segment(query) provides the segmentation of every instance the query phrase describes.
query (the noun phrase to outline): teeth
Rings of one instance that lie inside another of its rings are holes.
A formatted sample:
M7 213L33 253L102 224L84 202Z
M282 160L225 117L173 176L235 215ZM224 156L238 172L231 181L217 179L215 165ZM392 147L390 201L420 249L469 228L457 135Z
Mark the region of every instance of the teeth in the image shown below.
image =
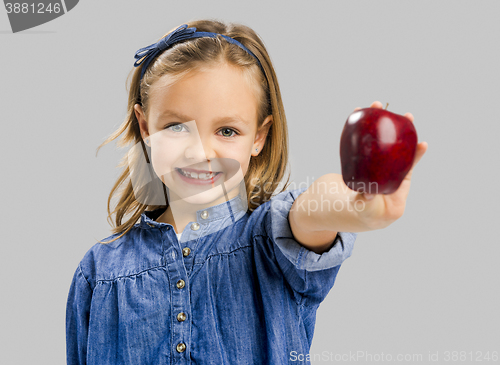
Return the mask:
M207 180L212 178L216 175L213 173L200 173L200 174L193 172L188 172L182 169L179 169L184 176L196 179Z

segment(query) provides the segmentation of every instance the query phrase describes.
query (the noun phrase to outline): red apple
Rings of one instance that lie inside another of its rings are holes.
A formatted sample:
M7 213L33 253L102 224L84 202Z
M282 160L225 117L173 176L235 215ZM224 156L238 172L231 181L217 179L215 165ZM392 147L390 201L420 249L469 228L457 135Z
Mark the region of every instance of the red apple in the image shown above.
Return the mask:
M350 189L371 194L389 194L396 191L412 166L414 159L418 140L416 130L413 124L407 117L390 112L384 109L374 108L364 108L354 112L348 117L342 132L340 144L340 155L343 180Z

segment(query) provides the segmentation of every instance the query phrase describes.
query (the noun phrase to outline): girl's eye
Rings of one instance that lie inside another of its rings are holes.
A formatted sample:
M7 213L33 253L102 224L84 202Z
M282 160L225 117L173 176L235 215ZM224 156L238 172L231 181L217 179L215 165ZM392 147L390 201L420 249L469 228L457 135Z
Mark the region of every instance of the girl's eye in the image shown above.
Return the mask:
M239 134L233 129L231 128L222 128L220 131L222 132L222 136L226 138L230 138L235 136ZM233 133L235 134L230 134ZM230 135L227 135L228 134Z
M178 124L172 124L164 128L170 130L174 132L178 133L182 131L183 130L181 129L186 127L182 124L176 123Z

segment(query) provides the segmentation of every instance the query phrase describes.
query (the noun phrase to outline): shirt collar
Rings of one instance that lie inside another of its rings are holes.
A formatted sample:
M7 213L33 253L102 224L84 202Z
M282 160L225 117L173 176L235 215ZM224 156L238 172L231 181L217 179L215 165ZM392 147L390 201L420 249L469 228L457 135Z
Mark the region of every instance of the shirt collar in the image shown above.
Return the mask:
M247 212L247 206L243 201L240 195L237 196L227 201L214 206L202 209L196 211L196 221L200 224L207 223L225 218L232 219L233 223L240 219ZM156 222L156 219L167 209L164 207L149 211L144 211L141 215L139 226L143 228L155 227L172 226L171 224L160 222Z

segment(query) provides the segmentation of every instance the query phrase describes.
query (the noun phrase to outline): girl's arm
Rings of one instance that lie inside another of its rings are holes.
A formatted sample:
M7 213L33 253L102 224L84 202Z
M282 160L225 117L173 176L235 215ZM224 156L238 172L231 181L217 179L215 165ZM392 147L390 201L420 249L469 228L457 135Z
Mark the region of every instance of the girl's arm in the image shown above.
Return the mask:
M396 192L389 194L381 194L371 195L358 193L348 188L340 174L327 174L314 181L309 188L296 199L291 207L288 219L294 237L299 243L316 253L320 254L330 249L338 232L360 232L385 228L403 215L410 186L411 175L415 166L427 150L427 142L422 142L417 145L416 156L412 167ZM407 112L408 117L413 121L413 116Z

